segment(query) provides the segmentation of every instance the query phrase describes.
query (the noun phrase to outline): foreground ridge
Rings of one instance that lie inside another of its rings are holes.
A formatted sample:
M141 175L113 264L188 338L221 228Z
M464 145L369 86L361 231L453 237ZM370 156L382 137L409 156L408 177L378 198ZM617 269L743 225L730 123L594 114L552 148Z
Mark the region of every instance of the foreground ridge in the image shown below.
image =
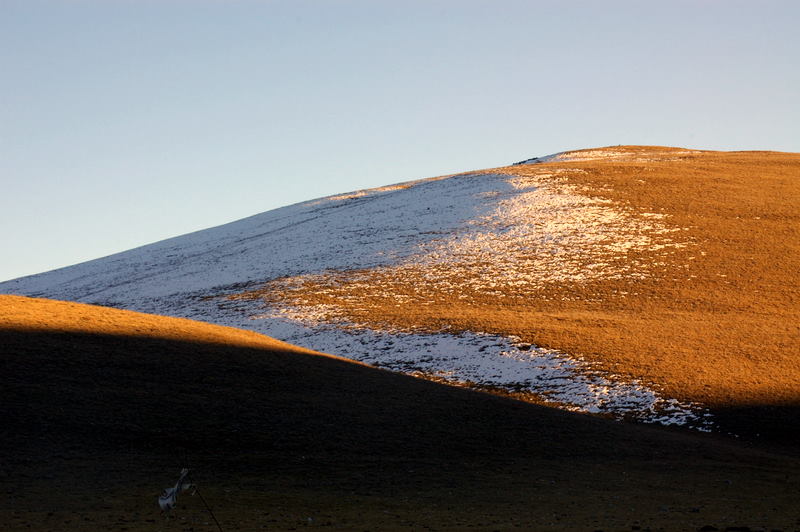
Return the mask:
M795 520L800 462L784 454L763 452L718 437L599 419L429 382L314 353L248 332L171 318L70 303L0 296L0 360L4 381L0 393L0 445L4 473L0 478L0 517L6 530L150 530L161 520L155 500L159 488L174 481L178 468L188 465L224 530L283 529L313 526L353 529L402 527L448 529L486 528L560 529L699 528L708 525L791 529ZM172 511L169 525L210 531L214 526L202 501L186 494Z

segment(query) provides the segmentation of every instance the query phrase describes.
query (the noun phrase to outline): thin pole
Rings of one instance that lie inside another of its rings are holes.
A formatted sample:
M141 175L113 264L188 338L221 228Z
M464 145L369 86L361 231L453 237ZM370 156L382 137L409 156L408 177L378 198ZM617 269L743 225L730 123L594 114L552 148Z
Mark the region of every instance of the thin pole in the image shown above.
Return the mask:
M213 511L204 498L195 484L193 487L194 493L198 495L201 500L214 521L218 528L219 532L224 532ZM185 466L188 470L189 468L188 452L184 449L183 453Z
M199 497L205 506L218 528L220 532L224 532L220 524L214 514L212 510L197 488L195 486L195 492Z

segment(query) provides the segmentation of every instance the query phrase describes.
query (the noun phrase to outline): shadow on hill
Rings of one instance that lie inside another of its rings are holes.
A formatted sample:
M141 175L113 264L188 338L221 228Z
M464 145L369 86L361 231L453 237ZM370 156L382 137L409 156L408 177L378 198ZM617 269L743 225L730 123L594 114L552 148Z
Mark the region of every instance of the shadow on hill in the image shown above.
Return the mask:
M706 523L738 522L755 512L772 512L769 523L782 523L790 517L799 465L795 459L749 449L718 437L608 421L429 382L336 359L274 349L258 349L145 337L0 330L0 420L0 453L3 457L0 485L11 496L0 507L0 515L19 522L19 530L58 519L55 529L92 529L85 519L97 520L97 529L131 525L118 517L140 522L140 530L152 529L141 509L155 507L153 489L171 478L189 456L192 468L206 475L202 483L218 503L224 521L259 529L270 507L273 528L294 528L315 507L344 529L353 526L386 528L388 523L407 523L412 528L432 523L439 528L462 529L475 524L509 529L524 521L530 529L563 521L580 530L603 523L627 527L641 521L697 528ZM734 510L730 505L731 496L749 501Z
M658 441L673 440L670 453L701 445L699 436L648 427L619 424L442 385L330 358L282 351L188 342L147 337L1 330L3 395L0 405L5 430L28 434L45 447L68 441L97 447L182 448L198 452L262 452L316 454L355 461L375 457L438 462L486 459L500 460L533 453L541 459L607 460L651 458L667 450ZM725 420L746 424L764 421L761 407L725 411ZM797 407L780 408L776 419L797 419ZM769 435L785 436L792 427L775 422Z
M715 419L721 429L735 435L742 440L760 446L766 446L796 455L800 455L800 434L797 429L800 421L800 400L796 403L772 404L743 404L714 409Z
M337 459L401 458L436 462L534 452L542 458L584 457L593 460L620 455L617 445L637 431L605 421L437 384L330 358L283 351L235 347L143 337L2 330L0 336L4 385L0 409L6 430L29 434L44 446L70 441L85 446L151 449L177 447L199 452L273 452L335 455Z

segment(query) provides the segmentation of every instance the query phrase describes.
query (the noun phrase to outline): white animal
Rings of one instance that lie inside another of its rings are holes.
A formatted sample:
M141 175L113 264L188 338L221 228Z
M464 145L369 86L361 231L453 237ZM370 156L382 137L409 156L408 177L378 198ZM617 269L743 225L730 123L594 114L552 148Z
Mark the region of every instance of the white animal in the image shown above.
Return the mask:
M158 503L162 511L166 512L172 509L176 504L178 494L184 491L186 491L192 488L192 483L184 481L188 475L189 470L185 468L181 472L180 476L174 487L166 488L162 494L158 499Z

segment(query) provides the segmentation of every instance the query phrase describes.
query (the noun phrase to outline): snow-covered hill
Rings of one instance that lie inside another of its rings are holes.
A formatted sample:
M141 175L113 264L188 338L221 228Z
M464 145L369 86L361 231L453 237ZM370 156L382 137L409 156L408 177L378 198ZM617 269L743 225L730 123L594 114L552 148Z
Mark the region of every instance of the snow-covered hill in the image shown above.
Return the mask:
M483 331L433 332L378 330L330 319L330 313L313 306L264 305L256 300L224 298L271 282L312 276L325 277L378 268L423 272L427 282L440 284L457 294L466 278L472 290L491 295L501 285L535 286L544 282L578 282L595 279L645 275L635 264L616 261L632 250L666 250L683 246L678 229L665 226L657 213L630 213L604 200L584 196L559 181L559 174L578 170L544 165L539 175L520 177L497 172L478 172L411 182L324 198L277 209L225 225L174 238L93 261L0 284L0 292L77 301L201 320L254 330L305 347L350 357L386 368L443 379L455 384L468 383L530 392L559 406L579 411L600 412L651 422L689 424L698 428L708 428L707 414L699 407L662 397L655 389L602 372L576 357L519 343L519 339L486 335ZM562 160L579 160L564 154L529 160L531 164ZM595 150L580 157L614 157L620 154ZM381 290L381 286L365 286L365 290Z

